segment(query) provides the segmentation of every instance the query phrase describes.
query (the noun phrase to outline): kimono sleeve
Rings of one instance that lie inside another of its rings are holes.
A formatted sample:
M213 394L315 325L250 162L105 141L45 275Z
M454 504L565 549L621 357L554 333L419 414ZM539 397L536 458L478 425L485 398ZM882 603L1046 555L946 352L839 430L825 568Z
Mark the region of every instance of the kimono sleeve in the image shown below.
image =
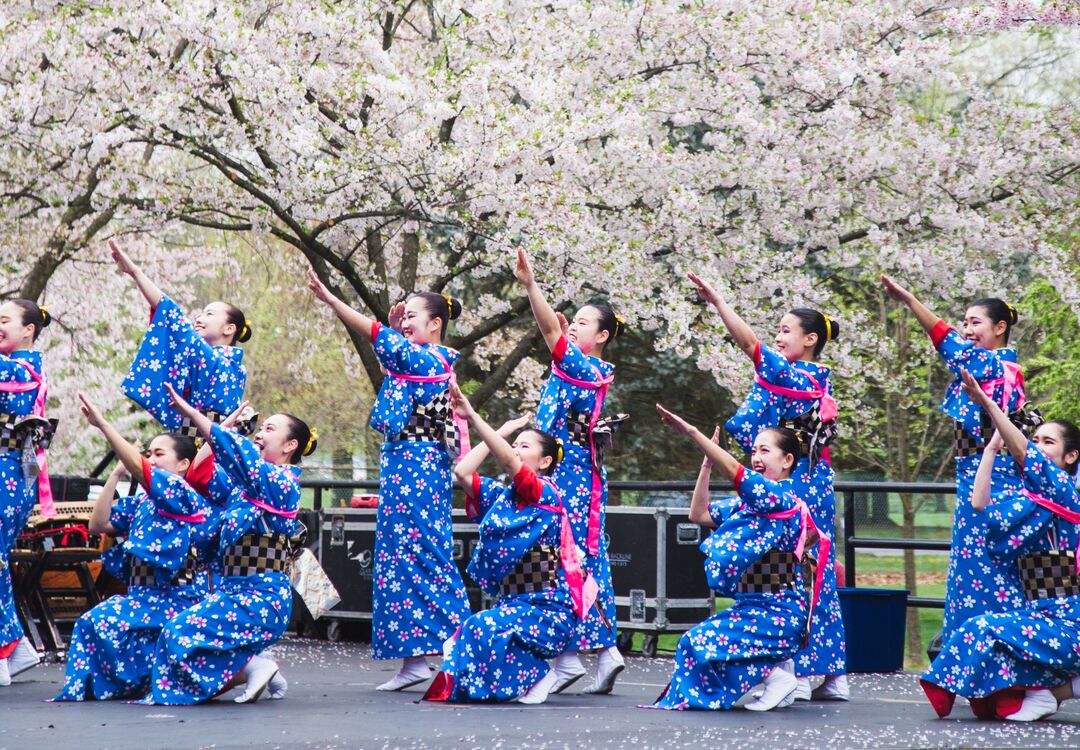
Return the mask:
M1028 547L1037 542L1053 526L1054 515L1018 492L1010 492L999 501L993 503L984 510L986 518L986 543L988 552L991 556L1000 560L1009 561L1024 553Z
M141 503L147 497L143 491L135 494L121 497L113 507L110 514L109 523L116 531L118 535L125 536L129 534L138 508Z
M559 340L552 352L552 357L554 361L564 373L576 379L588 382L598 382L600 378L597 369L590 360L575 344L571 342L563 335Z
M199 335L175 302L164 294L152 314L151 321L122 385L124 393L153 416L167 429L176 430L183 420L173 407L164 385L168 381L180 394L189 394L200 370L209 362L215 362L222 356Z
M499 498L506 491L507 487L492 478L473 473L471 483L471 490L466 493L467 498L466 509L468 517L475 522L480 522Z
M176 515L190 516L197 512L201 504L198 500L195 491L184 479L177 475L155 467L147 467L150 471L146 472L147 491L157 509Z
M789 510L795 507L796 503L793 497L785 491L782 484L768 479L756 471L741 466L733 482L740 498L752 512L759 514L773 513Z
M438 375L446 372L446 367L428 348L416 345L406 339L404 335L388 326L376 324L373 342L375 353L381 365L389 371L401 374L422 375Z
M710 503L708 509L709 513L712 518L715 525L719 527L735 512L743 505L741 498L735 497L727 497Z
M1034 443L1029 442L1027 448L1022 474L1024 485L1032 492L1043 496L1071 510L1080 511L1080 499L1077 495L1074 478L1055 465Z
M286 467L271 464L262 459L256 446L248 440L215 424L212 428L210 441L218 467L246 494L270 505L279 511L289 512L297 509L300 498L300 488L294 476L289 473Z
M940 321L930 336L939 354L952 373L959 378L962 370L968 370L977 381L993 380L1004 375L1004 367L999 357L993 352L978 346L973 342L962 338L954 329Z

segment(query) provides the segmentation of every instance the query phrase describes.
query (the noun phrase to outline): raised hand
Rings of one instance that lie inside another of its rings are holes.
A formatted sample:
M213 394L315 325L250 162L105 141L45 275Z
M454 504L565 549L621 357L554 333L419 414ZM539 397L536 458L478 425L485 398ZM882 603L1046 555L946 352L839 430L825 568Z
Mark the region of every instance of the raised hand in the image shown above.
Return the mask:
M695 286L699 298L706 302L715 306L719 305L721 301L720 295L706 282L692 272L688 272L688 277Z
M561 311L556 311L555 314L560 326L563 336L567 333L569 325L568 321L565 315Z
M456 383L449 383L449 391L450 403L452 410L462 417L467 418L476 414L467 398Z
M388 315L388 321L391 328L396 331L401 332L403 319L405 314L405 302L398 302L390 308Z
M679 416L661 406L660 404L656 404L656 408L662 423L674 431L684 435L690 435L694 430L693 426L688 423Z
M164 385L169 395L174 408L183 415L190 417L197 414L199 412L175 390L171 383L165 381Z
M889 298L895 301L907 304L914 298L910 291L909 291L894 280L884 274L880 274L880 278L884 291Z
M717 424L714 429L714 431L710 439L711 442L716 445L719 445L720 428ZM703 457L703 466L711 467L711 461L707 455Z
M531 421L531 415L527 414L510 419L505 422L496 432L501 436L508 437L530 425Z
M110 239L108 243L111 255L119 270L123 273L134 277L138 271L138 267L122 249L114 239Z
M80 409L83 415L91 426L99 429L103 428L106 422L100 410L84 393L80 391L76 394L80 402Z
M970 372L965 369L961 371L961 387L970 399L981 407L985 408L987 404L991 403L991 399L985 392L976 379L972 376Z
M327 305L332 305L339 300L325 285L318 277L312 269L307 270L308 288L312 291L317 299Z
M529 258L524 248L520 246L516 248L516 257L515 276L522 284L527 286L535 283L535 278L532 266Z
M250 401L244 400L235 410L220 423L220 426L225 429L233 429L237 423L244 414L244 412L250 407Z

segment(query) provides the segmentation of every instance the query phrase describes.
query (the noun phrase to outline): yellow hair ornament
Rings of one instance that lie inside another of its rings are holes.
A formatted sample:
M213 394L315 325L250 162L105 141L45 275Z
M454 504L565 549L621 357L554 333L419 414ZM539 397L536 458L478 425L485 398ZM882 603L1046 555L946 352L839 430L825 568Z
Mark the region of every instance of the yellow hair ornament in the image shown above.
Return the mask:
M448 312L452 312L452 303L453 299L452 296L444 294L443 297L446 302L448 308Z
M563 442L562 438L555 438L555 442L557 447L556 456L556 463L560 463L562 460L564 455Z
M318 432L316 428L312 427L310 430L310 435L302 455L306 456L311 454L315 447L318 440Z
M826 341L832 340L832 321L828 315L823 314L825 324L826 334Z

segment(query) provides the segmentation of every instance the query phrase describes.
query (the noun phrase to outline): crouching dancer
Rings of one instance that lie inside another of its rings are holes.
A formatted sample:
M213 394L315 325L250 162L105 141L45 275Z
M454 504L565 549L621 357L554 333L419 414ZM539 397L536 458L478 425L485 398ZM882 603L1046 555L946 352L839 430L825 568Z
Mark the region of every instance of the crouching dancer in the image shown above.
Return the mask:
M778 666L798 652L806 638L811 615L822 585L822 567L818 564L810 596L804 591L803 554L810 530L818 534L818 560L827 559L832 540L818 531L804 502L793 495L790 475L800 456L797 434L787 428L765 428L758 433L751 450L751 469L747 469L725 450L708 437L676 415L657 405L661 420L674 431L689 436L706 455L694 493L690 519L717 530L701 544L709 586L718 594L735 599L734 605L689 630L680 638L675 657L675 670L669 685L652 707L667 709L729 709L764 678L764 693L744 707L761 712L793 703L798 682L795 677ZM738 496L710 504L707 497L711 463L732 480Z
M471 615L444 646L444 665L423 699L431 701L513 701L532 704L545 702L556 679L546 660L554 658L567 647L576 625L596 600L596 584L585 579L567 513L549 476L560 459L561 445L549 434L532 429L522 430L511 446L505 438L525 424L524 420L511 421L495 432L473 409L456 385L450 384L454 412L466 418L485 443L469 452L455 468L456 480L466 490L468 515L480 521L480 541L466 571L488 595L499 596L494 608ZM507 487L475 473L490 450L512 481Z

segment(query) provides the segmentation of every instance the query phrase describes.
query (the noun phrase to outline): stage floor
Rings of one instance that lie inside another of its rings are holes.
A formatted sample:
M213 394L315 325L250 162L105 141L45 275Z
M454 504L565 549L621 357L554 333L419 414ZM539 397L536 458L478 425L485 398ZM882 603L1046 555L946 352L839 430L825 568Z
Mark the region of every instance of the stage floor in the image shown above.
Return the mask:
M0 692L0 748L139 748L534 748L783 748L923 748L1080 747L1080 701L1067 703L1054 719L1026 725L976 721L960 699L950 720L937 720L912 674L853 675L851 702L830 704L799 703L764 715L740 710L725 712L670 712L639 709L660 694L673 666L670 659L630 658L613 696L557 695L541 706L417 704L423 688L388 695L372 689L392 675L393 663L372 661L366 645L291 638L279 644L273 651L291 685L286 699L241 706L225 700L197 707L150 707L117 703L52 704L43 702L60 690L63 665L51 664L28 671Z

